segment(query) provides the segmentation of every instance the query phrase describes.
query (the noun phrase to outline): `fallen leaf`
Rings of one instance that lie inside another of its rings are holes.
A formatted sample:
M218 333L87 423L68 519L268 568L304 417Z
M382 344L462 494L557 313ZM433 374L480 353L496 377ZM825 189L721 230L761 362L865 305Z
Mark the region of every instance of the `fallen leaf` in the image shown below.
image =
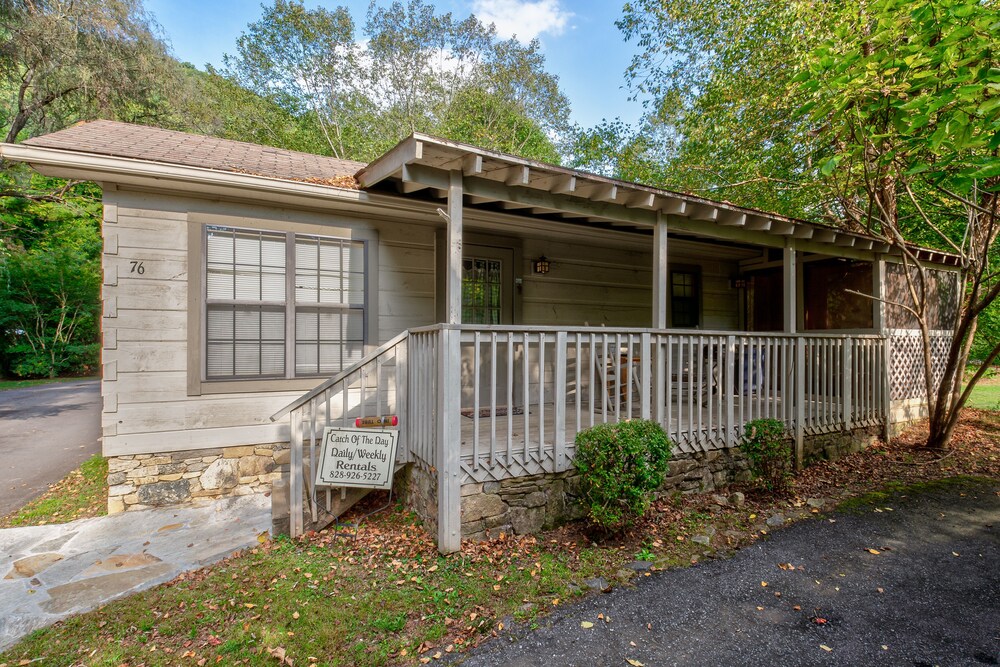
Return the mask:
M888 650L889 647L886 645L881 645L881 648L884 650Z
M953 556L958 557L960 556L960 554L956 552L952 552Z
M582 628L589 629L593 627L595 625L591 622L587 621L582 621L580 624Z
M801 606L797 605L796 604L793 608L794 611L801 611Z
M832 652L833 649L826 645L822 644L819 647L825 651L830 652Z
M300 618L300 616L299 612L295 611L292 616L296 620Z
M878 555L882 552L873 548L872 548L865 549L870 553L874 555Z
M761 581L761 585L762 587L766 587L768 586L768 582L764 581Z
M633 659L627 659L627 662L634 667L645 667L643 663L637 660Z
M795 566L790 563L779 563L778 567L783 570L787 571L796 569Z

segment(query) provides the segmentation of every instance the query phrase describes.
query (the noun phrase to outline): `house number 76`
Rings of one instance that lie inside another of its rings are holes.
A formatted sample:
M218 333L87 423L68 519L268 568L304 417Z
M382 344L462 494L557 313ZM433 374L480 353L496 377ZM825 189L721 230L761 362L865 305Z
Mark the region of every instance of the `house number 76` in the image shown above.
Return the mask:
M145 271L142 261L132 260L134 261L130 261L130 273L134 273L136 274L143 275Z

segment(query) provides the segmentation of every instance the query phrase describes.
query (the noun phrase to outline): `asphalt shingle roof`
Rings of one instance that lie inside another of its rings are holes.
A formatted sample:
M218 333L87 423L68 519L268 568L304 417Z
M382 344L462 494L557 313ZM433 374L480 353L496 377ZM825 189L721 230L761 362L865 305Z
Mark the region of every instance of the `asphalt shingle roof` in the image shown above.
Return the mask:
M239 173L245 173L274 178L319 182L325 184L347 186L349 183L333 183L338 180L349 181L363 167L364 163L195 134L107 120L96 120L81 123L54 133L26 140L27 145L204 168Z

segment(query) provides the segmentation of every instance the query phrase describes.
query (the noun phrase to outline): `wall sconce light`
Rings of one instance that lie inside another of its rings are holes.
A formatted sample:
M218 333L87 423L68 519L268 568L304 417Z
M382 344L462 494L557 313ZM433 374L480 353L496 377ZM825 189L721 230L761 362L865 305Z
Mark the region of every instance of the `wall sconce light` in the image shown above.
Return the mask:
M743 289L748 287L748 280L744 278L732 278L731 281L731 287L734 289Z
M537 274L545 274L549 272L550 268L550 263L548 259L543 255L537 259L533 263L533 272Z

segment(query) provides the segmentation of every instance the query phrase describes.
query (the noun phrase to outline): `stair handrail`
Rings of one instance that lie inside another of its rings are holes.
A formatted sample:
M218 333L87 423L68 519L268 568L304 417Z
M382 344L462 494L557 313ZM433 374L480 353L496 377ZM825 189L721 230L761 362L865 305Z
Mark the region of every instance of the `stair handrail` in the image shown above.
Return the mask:
M378 357L386 353L407 338L409 334L408 329L400 333L365 356L361 359L287 405L271 416L270 421L274 422L286 416L296 409L304 405L317 396L326 391Z

